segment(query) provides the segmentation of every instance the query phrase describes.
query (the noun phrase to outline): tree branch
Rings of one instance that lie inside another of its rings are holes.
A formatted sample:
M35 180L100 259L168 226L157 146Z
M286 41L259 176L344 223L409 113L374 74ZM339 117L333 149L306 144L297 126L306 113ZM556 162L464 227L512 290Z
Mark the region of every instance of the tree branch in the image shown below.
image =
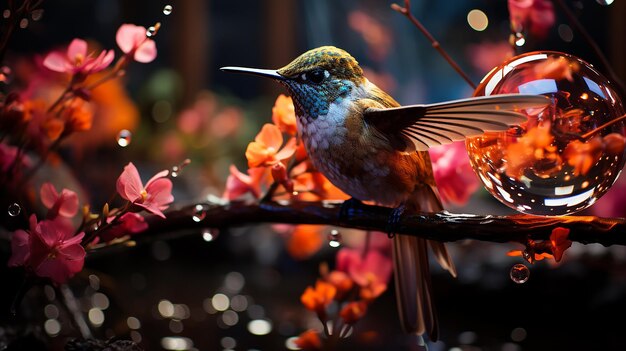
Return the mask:
M196 235L204 228L225 228L264 223L316 224L385 232L392 209L384 207L363 204L355 201L341 202L294 202L286 203L268 202L258 203L237 201L228 203L201 203L170 210L166 215L166 219L155 217L148 217L149 229L132 237L135 242L142 242L174 236ZM448 242L469 239L496 243L513 242L526 243L528 239L539 240L547 240L555 227L562 227L570 229L569 239L581 243L599 243L605 246L618 245L626 245L626 218L603 218L588 216L545 217L518 214L505 216L441 213L404 214L393 231L400 235L414 235L437 241ZM93 249L94 253L114 247L128 246L128 242Z

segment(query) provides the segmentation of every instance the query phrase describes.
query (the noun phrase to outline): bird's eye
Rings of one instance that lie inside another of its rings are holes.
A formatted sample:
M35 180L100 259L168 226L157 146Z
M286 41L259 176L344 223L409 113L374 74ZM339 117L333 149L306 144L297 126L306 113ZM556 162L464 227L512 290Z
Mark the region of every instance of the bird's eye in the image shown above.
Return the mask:
M317 84L321 83L322 81L330 75L328 71L319 69L314 69L308 73L307 77L310 82Z

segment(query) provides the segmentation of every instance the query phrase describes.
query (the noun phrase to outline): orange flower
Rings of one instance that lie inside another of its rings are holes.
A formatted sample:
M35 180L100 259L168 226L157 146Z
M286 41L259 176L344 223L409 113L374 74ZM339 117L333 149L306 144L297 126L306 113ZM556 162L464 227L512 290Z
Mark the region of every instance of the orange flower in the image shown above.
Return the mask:
M617 133L611 133L603 137L603 141L605 146L605 149L609 155L617 156L623 153L625 146L626 142L625 137Z
M45 135L52 141L57 140L61 135L64 129L65 125L63 121L57 118L49 118L45 120L41 123L41 128Z
M321 350L322 345L319 336L318 332L314 330L308 330L299 335L299 336L294 342L297 347L303 350L311 350L309 351L317 350Z
M93 116L92 111L88 109L84 101L76 98L67 102L62 112L62 117L65 122L64 134L69 134L75 132L85 131L91 129Z
M574 175L585 175L597 161L601 158L604 147L602 138L598 136L584 142L575 140L568 144L564 151L563 156L566 159L568 164L574 168L573 171Z
M289 253L294 259L301 260L307 259L317 252L321 248L323 243L322 226L318 225L297 225L286 243L286 248Z
M282 94L277 97L274 107L272 109L272 120L275 125L283 132L293 136L297 134L297 128L295 111L293 103L292 98Z
M536 65L534 68L535 73L538 77L546 79L553 79L557 80L566 79L571 82L573 82L573 73L577 73L581 66L576 62L572 60L571 61L566 58L561 56L562 57L550 57L544 61Z
M551 254L546 252L538 253L536 252L531 255L533 256L529 256L529 253L525 255L523 250L512 250L507 253L507 256L516 257L524 257L528 262L532 263L536 261L540 261L544 259L554 258L555 257Z
M352 290L354 284L353 280L349 276L349 275L344 272L335 270L335 271L330 272L326 278L328 282L332 284L337 289L337 293L336 300L342 300L348 292Z
M294 153L296 149L295 138L292 138L280 149L283 143L283 137L279 128L271 124L265 124L259 134L255 137L255 141L251 142L248 146L246 152L246 157L248 160L249 167L270 166L275 164L284 159L291 157Z
M301 300L302 304L308 309L317 312L321 320L325 313L325 309L333 300L336 295L337 289L333 285L322 280L317 280L315 287L308 286L303 294L302 293Z
M367 304L363 301L352 302L348 303L342 308L340 312L340 316L346 324L354 324L366 314L367 310Z
M387 285L388 284L374 281L371 281L368 285L361 287L359 294L360 298L368 302L372 301L384 293L387 289Z
M534 165L540 161L554 165L553 168L535 167L535 172L539 172L537 176L548 176L556 165L560 165L560 158L556 151L558 150L552 143L554 139L550 131L550 123L544 123L533 127L529 128L525 135L519 138L514 142L508 145L506 150L508 161L506 172L508 176L519 179L527 168Z
M568 239L569 234L570 230L566 228L558 227L552 230L550 238L552 249L556 263L560 261L565 251L572 245L572 241Z

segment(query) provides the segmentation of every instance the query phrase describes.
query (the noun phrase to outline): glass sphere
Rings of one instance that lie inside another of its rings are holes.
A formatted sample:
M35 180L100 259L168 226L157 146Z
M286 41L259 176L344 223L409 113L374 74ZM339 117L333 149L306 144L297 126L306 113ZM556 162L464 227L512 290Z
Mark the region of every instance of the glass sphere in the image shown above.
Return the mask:
M607 191L617 178L624 165L624 144L625 126L623 118L624 110L621 100L610 82L591 65L576 57L564 53L543 51L528 53L514 57L491 71L481 82L473 95L478 96L512 93L531 94L541 94L552 98L553 104L545 109L527 109L520 111L528 116L527 122L503 132L489 132L480 136L468 138L466 144L471 164L487 191L504 204L520 212L537 215L566 215L582 210L590 206Z

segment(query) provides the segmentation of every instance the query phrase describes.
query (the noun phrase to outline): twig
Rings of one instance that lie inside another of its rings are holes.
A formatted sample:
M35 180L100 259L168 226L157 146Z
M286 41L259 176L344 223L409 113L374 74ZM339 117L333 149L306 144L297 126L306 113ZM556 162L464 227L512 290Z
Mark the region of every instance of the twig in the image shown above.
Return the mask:
M83 339L88 339L92 338L92 334L90 329L80 308L79 303L68 285L64 284L59 286L59 290L62 296L64 305L66 306L72 317L74 322L78 328Z
M151 241L170 236L198 235L203 228L225 228L264 223L319 224L384 232L388 225L388 219L393 209L354 202L350 202L342 208L342 202L299 202L283 203L269 202L261 203L232 202L227 204L203 203L206 217L197 223L192 218L196 204L172 210L166 213L166 220L155 216L147 219L149 227L146 231L134 235L132 239L138 242ZM525 215L496 216L488 215L454 214L448 212L434 213L405 214L394 232L401 234L418 236L437 241L448 242L469 239L495 243L516 242L525 244L529 238L535 240L547 240L555 227L563 227L571 230L568 239L582 243L599 243L605 246L618 245L626 245L626 218L603 218L588 216L575 216L549 217ZM114 247L127 247L128 243L117 244L93 248L92 253L105 252Z
M572 26L576 29L591 48L606 70L611 80L613 80L620 90L620 95L623 96L626 94L626 89L624 84L612 68L610 63L598 45L578 20L563 0L553 0L561 9Z
M394 3L391 6L392 9L400 13L409 19L423 34L431 43L433 48L435 48L452 67L472 88L472 89L476 89L476 86L467 75L460 67L447 53L441 46L439 43L431 34L422 24L418 19L411 14L410 9L410 0L404 0L404 8Z

